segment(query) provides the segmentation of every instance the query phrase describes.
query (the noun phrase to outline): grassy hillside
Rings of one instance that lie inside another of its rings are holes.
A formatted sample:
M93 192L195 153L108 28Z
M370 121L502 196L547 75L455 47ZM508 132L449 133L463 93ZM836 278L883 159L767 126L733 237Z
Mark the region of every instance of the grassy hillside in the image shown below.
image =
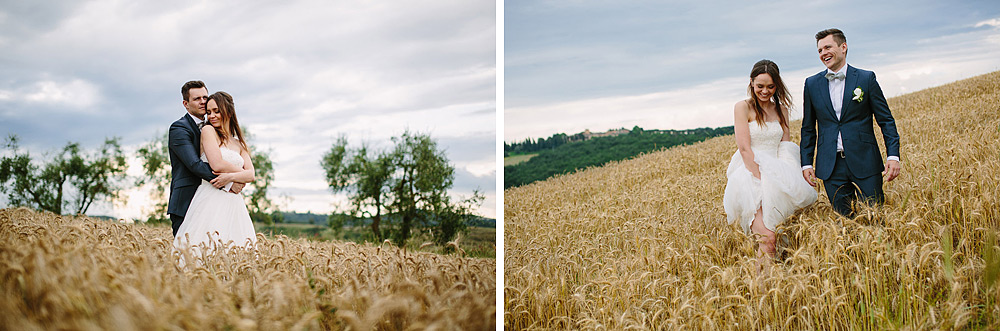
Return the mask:
M755 242L736 225L727 224L722 205L726 166L736 147L732 136L720 137L504 191L505 245L504 323L509 328L631 329L932 329L1000 329L1000 288L994 281L1000 268L996 239L1000 219L1000 121L1000 71L890 99L902 141L903 175L885 186L887 202L880 208L864 210L855 220L838 217L822 192L820 202L797 214L779 228L782 261L760 276L755 270ZM799 142L799 123L793 123L793 141Z
M259 234L257 253L208 256L200 267L178 268L172 250L170 228L120 224L86 218L74 218L22 209L0 209L0 330L84 330L181 329L189 330L392 329L493 329L495 322L495 260L465 258L397 249L388 245L378 246L339 242L312 242L302 239L293 240L283 236L271 239Z
M504 167L516 165L525 162L529 160L533 157L538 155L538 153L534 153L532 154L518 155L506 157L504 159Z
M510 166L504 165L504 189L520 186L547 179L555 175L566 174L582 169L601 166L609 162L624 160L643 154L675 146L697 143L710 138L733 133L733 127L705 128L686 130L644 130L636 126L630 133L609 137L599 137L582 141L563 144L553 148L540 151L537 155L523 162Z

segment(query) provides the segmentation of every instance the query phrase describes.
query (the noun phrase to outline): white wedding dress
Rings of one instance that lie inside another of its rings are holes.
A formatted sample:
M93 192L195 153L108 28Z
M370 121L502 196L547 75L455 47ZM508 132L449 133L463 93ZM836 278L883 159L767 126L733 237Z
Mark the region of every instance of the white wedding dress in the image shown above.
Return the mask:
M256 241L256 233L242 195L233 193L215 188L207 181L203 180L194 195L184 220L180 227L174 240L174 245L178 250L190 247L194 256L200 255L199 244L207 244L211 251L217 248L242 247L252 248ZM224 147L220 147L222 159L242 169L244 160L239 153ZM202 154L201 159L207 163L206 155Z
M778 121L768 122L762 127L755 122L749 122L749 131L754 160L759 166L761 178L756 178L746 167L738 150L732 157L727 172L728 181L725 190L723 201L724 209L730 224L738 219L744 231L750 232L751 223L758 208L762 207L764 226L772 231L789 216L797 210L815 202L817 198L817 193L802 176L800 160L799 146L789 141L782 142L783 131Z

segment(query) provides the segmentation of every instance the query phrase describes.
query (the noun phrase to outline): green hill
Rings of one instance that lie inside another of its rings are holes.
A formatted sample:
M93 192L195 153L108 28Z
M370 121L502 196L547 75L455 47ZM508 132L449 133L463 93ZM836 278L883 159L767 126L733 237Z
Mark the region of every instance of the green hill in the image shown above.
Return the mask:
M627 134L611 137L600 137L582 141L565 143L550 149L542 150L537 155L524 162L504 167L504 189L520 186L549 178L556 175L565 174L589 167L603 165L609 162L628 159L641 154L681 145L698 142L717 136L733 134L733 127L703 128L688 130L644 130L636 126Z

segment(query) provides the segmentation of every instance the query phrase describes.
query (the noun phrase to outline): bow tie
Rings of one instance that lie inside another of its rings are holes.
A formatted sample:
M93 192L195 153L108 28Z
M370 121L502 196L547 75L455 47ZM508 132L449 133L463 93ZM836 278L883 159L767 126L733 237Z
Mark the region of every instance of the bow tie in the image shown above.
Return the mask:
M842 80L845 79L846 74L842 72L834 73L829 72L824 76L830 81L834 81L832 80L838 79Z

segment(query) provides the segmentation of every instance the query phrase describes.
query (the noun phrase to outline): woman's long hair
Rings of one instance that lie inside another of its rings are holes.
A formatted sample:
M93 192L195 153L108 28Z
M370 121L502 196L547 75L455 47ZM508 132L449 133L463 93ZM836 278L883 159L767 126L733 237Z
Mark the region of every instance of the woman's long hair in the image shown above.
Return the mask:
M234 102L231 95L222 91L218 91L209 96L209 101L214 100L219 108L221 114L220 127L215 129L220 138L220 147L231 137L235 136L241 147L249 153L249 150L245 142L244 136L241 129L236 116Z
M782 110L782 106L789 108L792 104L788 90L780 76L778 67L774 62L764 59L755 63L751 71L750 76L751 80L748 86L748 93L752 100L752 107L756 115L756 121L759 126L763 126L765 122L765 113L757 97L754 92L753 83L753 79L759 75L766 73L771 77L776 86L775 91L772 97L776 107L780 125L786 128L788 127L788 121Z

